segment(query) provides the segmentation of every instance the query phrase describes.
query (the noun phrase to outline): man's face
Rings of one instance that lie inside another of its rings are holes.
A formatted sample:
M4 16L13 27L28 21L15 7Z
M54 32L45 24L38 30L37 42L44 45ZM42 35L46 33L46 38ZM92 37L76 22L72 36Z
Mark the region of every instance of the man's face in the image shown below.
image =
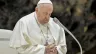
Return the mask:
M36 9L38 10L36 10L38 21L42 24L48 23L52 12L53 12L53 6L50 4L45 4L43 5Z

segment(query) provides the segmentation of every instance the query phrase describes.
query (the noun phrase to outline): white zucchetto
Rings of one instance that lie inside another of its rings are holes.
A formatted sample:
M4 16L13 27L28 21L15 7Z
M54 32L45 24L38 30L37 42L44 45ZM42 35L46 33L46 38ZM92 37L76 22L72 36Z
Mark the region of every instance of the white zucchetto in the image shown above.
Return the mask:
M44 3L48 3L52 4L53 3L49 0L40 0L37 5L40 4Z

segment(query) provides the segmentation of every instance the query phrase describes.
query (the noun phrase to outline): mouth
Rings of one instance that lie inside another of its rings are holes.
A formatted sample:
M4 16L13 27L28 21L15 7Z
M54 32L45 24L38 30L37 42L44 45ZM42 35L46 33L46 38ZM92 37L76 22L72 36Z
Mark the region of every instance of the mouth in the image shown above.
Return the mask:
M46 24L49 20L45 20Z

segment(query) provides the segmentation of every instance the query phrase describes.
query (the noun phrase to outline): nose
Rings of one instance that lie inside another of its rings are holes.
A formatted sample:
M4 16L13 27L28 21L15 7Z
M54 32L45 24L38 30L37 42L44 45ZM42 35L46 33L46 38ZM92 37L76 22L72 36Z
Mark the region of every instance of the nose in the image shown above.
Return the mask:
M46 17L46 20L49 20L50 16L51 15L46 15L45 19Z

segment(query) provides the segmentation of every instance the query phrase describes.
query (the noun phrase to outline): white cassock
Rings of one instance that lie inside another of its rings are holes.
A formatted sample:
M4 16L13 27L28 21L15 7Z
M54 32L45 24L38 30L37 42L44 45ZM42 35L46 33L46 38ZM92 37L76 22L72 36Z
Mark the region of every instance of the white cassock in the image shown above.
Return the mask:
M15 28L14 28L12 36L10 40L10 47L14 48L21 54L45 54L45 48L46 38L49 45L50 44L54 43L56 45L58 52L58 54L66 54L67 50L66 43L65 33L63 29L64 28L62 28L54 22L52 18L50 16L50 19L47 25L48 25L49 28L48 33L46 33L47 29L46 30L46 25L40 25L40 28L38 25L36 21L37 16L36 18L36 12L34 12L30 14L23 17L19 20L15 26ZM43 31L44 34L42 34ZM42 28L42 33L41 31Z

